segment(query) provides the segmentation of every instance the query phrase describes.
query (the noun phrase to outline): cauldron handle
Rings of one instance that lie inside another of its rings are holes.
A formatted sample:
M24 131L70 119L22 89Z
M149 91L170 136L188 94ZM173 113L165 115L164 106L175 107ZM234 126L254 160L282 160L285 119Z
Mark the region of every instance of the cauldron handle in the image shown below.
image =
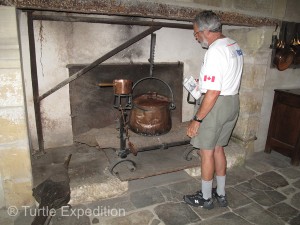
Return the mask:
M170 91L171 95L171 102L169 106L170 111L171 110L174 110L176 107L174 103L174 97L171 87L164 81L158 78L152 77L147 77L143 78L139 80L135 83L134 84L132 88L132 94L133 92L135 87L141 82L148 79L154 79L160 81L166 85Z

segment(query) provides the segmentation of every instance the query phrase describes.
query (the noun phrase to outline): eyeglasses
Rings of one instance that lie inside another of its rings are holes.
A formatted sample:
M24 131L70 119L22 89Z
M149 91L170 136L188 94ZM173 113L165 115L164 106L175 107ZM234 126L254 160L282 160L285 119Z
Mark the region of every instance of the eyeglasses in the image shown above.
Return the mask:
M195 38L196 36L199 32L200 32L202 31L198 31L193 33L194 35Z
M217 28L209 30L207 31L214 32L221 32L221 27L217 27ZM195 38L196 36L199 32L203 32L205 30L200 30L198 31L193 33L194 35Z

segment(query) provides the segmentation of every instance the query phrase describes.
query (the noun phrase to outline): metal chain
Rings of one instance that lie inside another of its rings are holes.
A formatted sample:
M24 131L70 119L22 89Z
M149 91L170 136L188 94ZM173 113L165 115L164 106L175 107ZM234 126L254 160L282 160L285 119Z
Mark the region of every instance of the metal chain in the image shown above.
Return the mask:
M156 35L157 34L153 33L151 35L151 39L150 54L150 60L149 58L150 65L150 77L154 76L153 75L154 62L155 52L156 39Z

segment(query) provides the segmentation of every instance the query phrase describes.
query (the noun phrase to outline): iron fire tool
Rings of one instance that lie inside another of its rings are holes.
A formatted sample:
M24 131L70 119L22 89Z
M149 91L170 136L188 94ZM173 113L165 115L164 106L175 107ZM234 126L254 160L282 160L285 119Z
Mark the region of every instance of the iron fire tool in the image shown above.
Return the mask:
M126 158L128 154L133 153L136 157L137 153L137 149L133 146L135 145L129 141L128 127L127 116L128 116L126 110L131 110L132 108L132 92L137 83L138 83L142 80L139 80L131 89L130 93L116 93L116 91L115 90L114 99L114 108L118 108L121 113L121 115L119 119L119 130L120 148L117 152L117 155L123 160L120 160L113 164L110 168L110 172L114 175L113 169L119 164L125 161L126 161L132 164L129 167L130 171L135 171L136 167L136 166L135 162L131 160ZM150 62L150 75L151 79L153 77L154 57L155 52L156 34L152 33L151 36L150 57L148 61ZM130 148L126 148L126 143L128 140L128 147ZM123 105L125 101L125 106L121 106Z

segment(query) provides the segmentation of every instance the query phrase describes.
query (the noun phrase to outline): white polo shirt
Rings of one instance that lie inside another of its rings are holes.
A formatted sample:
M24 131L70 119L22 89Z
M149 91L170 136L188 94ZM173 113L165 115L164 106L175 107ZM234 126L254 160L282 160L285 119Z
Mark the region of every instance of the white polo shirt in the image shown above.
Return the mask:
M241 77L243 66L243 54L239 46L233 39L227 38L218 39L211 44L209 48L205 54L203 64L200 73L199 81L199 85L201 93L206 93L207 90L217 90L221 91L220 95L234 95L238 93L240 85Z

